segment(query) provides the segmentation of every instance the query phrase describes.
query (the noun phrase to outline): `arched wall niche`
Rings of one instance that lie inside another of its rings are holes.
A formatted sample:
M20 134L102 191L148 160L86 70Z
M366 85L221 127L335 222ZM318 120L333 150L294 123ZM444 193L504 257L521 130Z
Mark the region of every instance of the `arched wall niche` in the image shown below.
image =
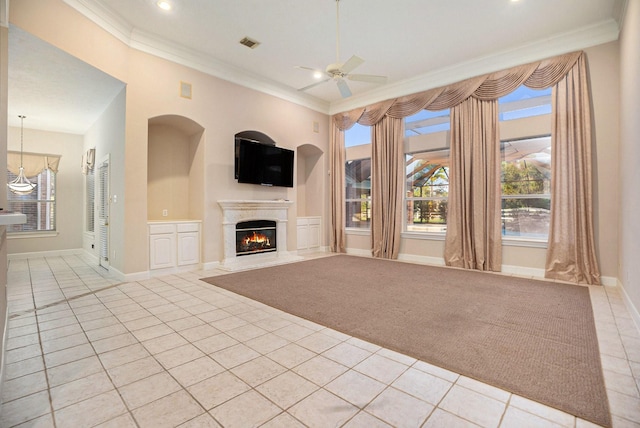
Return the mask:
M311 144L304 144L297 147L297 176L296 180L297 196L297 217L322 216L324 213L325 199L324 173L324 152L316 146Z
M147 194L147 210L148 220L202 220L204 212L204 142L205 129L201 125L189 118L178 115L162 115L148 119Z

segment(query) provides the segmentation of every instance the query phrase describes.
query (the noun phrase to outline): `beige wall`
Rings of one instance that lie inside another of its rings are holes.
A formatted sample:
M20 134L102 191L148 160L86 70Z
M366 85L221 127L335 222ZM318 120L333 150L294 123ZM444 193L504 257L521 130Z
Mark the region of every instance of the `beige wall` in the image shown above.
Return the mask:
M618 215L620 219L620 250L618 277L626 293L635 307L632 314L635 318L637 324L640 320L640 247L640 181L640 17L640 0L629 0L627 4L627 10L620 41L620 150L619 181L620 203L618 207Z
M82 247L82 228L84 212L84 179L80 167L83 150L83 136L74 134L33 130L25 127L24 132L24 152L52 154L61 155L59 169L56 175L56 236L23 238L15 235L9 237L7 248L10 254L57 250L77 249ZM16 151L20 151L20 128L10 127L7 148ZM24 122L28 123L28 116Z
M122 159L116 160L122 169L124 202L119 208L116 219L121 229L115 239L114 247L125 256L125 260L114 257L117 268L126 274L146 271L148 264L147 237L146 232L148 188L145 184L147 179L148 118L171 114L184 116L200 124L205 130L198 156L202 156L202 206L204 261L210 262L222 259L221 214L216 202L220 199L261 199L284 198L296 202L289 213L292 221L296 214L319 211L308 205L316 199L306 197L297 205L301 193L291 189L269 188L236 183L233 177L233 134L245 130L258 130L272 137L280 146L293 149L305 144L317 146L326 159L316 164L321 166L321 187L315 182L313 190L323 189L323 201L327 196L328 117L324 115L277 98L235 85L199 72L126 47L67 6L60 0L25 0L11 4L11 22L127 83L125 145ZM619 102L613 88L617 88L618 62L617 42L586 49L592 80L596 138L596 235L602 275L616 277L618 270L618 191L611 189L608 173L618 169L617 151L618 139L617 117ZM504 264L540 269L544 267L544 249L504 247ZM403 251L418 255L441 254L442 242L421 240L403 243ZM193 97L190 101L179 97L178 88L180 80L193 84ZM290 221L288 247L295 248L295 222ZM348 243L367 249L367 239L349 237ZM296 168L296 173L308 173L309 163ZM312 122L319 122L319 133L313 133ZM326 227L327 204L318 209L324 214Z
M9 19L12 23L126 83L125 142L121 158L112 154L112 179L122 180L121 186L117 183L112 193L118 192L118 202L112 209L112 249L112 267L125 274L134 274L148 271L147 198L148 119L165 115L176 115L188 118L204 127L203 146L197 150L202 158L202 182L203 258L204 263L219 261L223 255L221 211L216 201L223 199L291 199L295 205L290 209L288 229L288 248L296 248L295 218L297 211L295 189L273 188L236 183L233 171L233 137L238 131L257 130L269 135L282 147L293 149L305 144L316 146L323 153L328 153L328 116L275 97L242 87L180 65L128 48L90 22L59 0L26 0L12 3ZM180 81L192 83L193 99L180 98L178 89ZM323 189L327 188L327 177L322 174ZM317 133L312 130L314 121L319 124Z
M125 183L124 178L124 168L123 163L124 153L126 87L114 98L99 118L87 131L84 136L83 147L83 152L91 148L95 149L96 173L99 164L108 158L110 162L110 200L116 195L116 203L111 204L110 210L115 221L110 222L110 239L111 255L116 250L116 256L113 262L116 266L121 267L117 254L124 254L124 239L122 238L123 228L119 219L123 218L123 199ZM97 256L100 243L97 231L97 207L95 211L96 229L95 234L84 234L83 248L93 254ZM96 188L95 194L97 198L98 193ZM93 243L95 248L90 248Z

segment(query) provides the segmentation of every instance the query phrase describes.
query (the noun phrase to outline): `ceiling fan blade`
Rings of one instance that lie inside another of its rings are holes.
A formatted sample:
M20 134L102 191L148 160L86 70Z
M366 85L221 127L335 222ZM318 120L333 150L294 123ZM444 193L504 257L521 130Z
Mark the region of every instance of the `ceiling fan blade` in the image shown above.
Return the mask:
M312 84L299 89L297 90L300 91L305 91L321 84L328 82L330 79L328 78L321 81L316 82Z
M387 82L387 77L385 76L370 75L362 74L350 74L346 77L350 80L374 83L378 83L382 84Z
M345 80L340 79L336 82L339 90L343 98L347 98L351 96L352 94Z
M315 68L303 66L295 66L295 68L306 70L313 71L315 72L318 71L322 72L322 70Z
M345 62L341 68L341 70L344 74L348 74L348 73L356 68L364 62L365 61L361 58L355 55L354 55Z

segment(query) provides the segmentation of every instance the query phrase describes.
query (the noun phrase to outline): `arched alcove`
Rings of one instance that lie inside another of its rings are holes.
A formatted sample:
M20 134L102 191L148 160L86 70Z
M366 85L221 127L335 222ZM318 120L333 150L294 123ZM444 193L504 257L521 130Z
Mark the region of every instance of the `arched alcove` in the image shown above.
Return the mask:
M204 145L202 141L204 136L204 128L196 122L186 117L177 115L164 115L148 119L148 136L147 211L149 220L169 220L202 219L204 207Z
M297 147L297 180L296 184L297 192L297 217L318 216L322 216L324 211L324 206L325 200L324 195L325 191L324 187L323 160L324 153L321 149L314 145L308 144L304 144Z

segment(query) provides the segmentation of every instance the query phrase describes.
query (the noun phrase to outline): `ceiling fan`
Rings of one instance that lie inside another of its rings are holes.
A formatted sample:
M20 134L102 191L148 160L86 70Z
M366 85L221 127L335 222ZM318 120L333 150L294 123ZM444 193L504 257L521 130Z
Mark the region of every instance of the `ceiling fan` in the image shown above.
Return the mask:
M309 67L301 66L297 66L297 68L313 71L321 77L325 75L325 79L299 89L299 91L304 91L327 82L331 80L335 81L342 97L346 98L353 95L345 79L354 81L358 81L381 84L386 83L388 77L375 75L361 74L351 74L352 71L365 61L356 55L351 56L346 62L342 63L340 61L339 7L339 0L336 0L336 62L328 65L324 71Z

